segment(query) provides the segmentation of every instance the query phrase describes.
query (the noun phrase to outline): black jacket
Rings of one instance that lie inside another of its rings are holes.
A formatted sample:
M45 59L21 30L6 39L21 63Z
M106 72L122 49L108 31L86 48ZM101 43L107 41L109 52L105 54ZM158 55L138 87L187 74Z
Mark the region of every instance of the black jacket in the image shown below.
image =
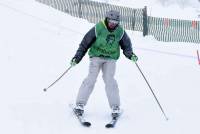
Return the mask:
M89 48L90 48L92 44L96 39L95 31L95 27L91 28L93 29L90 29L84 37L80 44L78 49L74 57L77 63L79 63L86 53ZM126 57L130 59L133 54L132 47L132 45L130 39L125 31L124 30L124 34L122 38L119 43L120 46L123 51L123 53Z

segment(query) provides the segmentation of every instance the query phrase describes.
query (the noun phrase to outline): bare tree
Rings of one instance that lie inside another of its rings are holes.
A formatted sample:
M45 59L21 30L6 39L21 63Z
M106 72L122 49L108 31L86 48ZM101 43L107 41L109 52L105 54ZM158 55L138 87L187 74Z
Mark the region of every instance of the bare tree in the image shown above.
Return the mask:
M168 1L169 0L159 0L159 1L163 6L167 6L166 5Z
M185 8L189 3L188 4L188 0L177 0L177 2L180 6L181 8Z

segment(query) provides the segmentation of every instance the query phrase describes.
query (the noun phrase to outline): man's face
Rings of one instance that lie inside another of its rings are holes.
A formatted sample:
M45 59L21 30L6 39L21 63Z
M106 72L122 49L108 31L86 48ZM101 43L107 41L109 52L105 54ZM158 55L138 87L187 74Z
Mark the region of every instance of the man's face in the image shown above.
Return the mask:
M110 19L108 19L108 27L113 30L113 29L117 28L116 27L119 23L119 21Z

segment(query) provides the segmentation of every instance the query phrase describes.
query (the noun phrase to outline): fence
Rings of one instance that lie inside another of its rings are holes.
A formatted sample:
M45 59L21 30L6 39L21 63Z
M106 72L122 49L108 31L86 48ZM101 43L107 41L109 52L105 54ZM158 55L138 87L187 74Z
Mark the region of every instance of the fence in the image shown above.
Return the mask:
M137 9L113 5L110 4L97 2L89 0L35 0L37 1L48 5L52 7L67 13L73 16L86 19L90 22L95 23L99 22L100 20L104 19L106 11L111 10L109 9L114 9L119 11L121 15L121 25L126 29L130 30L141 31L143 32L143 36L149 35L153 35L156 39L160 41L173 42L185 42L200 43L200 22L198 21L183 20L164 18L159 18L148 16L147 15L147 9L146 7Z
M87 19L89 22L96 23L105 18L105 15L106 11L113 9L117 10L120 12L121 16L121 25L126 29L130 30L143 31L143 12L144 10L142 8L136 9L125 7L118 6L104 3L87 0L35 0L37 1L48 5L52 7L62 11L68 13L73 16L85 19Z
M173 42L185 42L200 43L200 22L198 21L182 20L165 18L161 18L151 17L149 15L148 20L148 33L149 35L153 35L156 39L160 41Z

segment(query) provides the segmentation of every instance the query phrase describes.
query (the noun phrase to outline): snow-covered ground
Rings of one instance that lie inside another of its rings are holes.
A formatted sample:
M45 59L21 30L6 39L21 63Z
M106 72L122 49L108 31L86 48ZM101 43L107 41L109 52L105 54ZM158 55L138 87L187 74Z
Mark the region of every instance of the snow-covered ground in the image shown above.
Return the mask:
M94 24L89 23L85 20L75 18L32 0L0 0L0 59L1 63L0 76L0 134L41 134L95 134L93 133L102 134L106 133L113 134L129 134L133 133L142 134L199 134L200 107L200 93L199 89L200 73L200 65L198 65L196 51L200 49L199 44L185 43L165 43L156 41L152 36L143 37L141 32L127 31L133 43L134 52L138 55L139 59L138 63L147 78L165 111L170 121L165 120L159 108L143 78L134 64L127 59L122 55L117 64L117 69L116 78L119 84L122 106L124 112L115 129L105 129L104 124L110 120L110 111L104 89L104 84L100 74L93 93L90 98L86 110L86 116L92 123L91 128L83 128L73 116L68 104L74 101L80 85L87 74L88 68L88 56L85 56L81 63L73 68L55 85L44 94L43 88L46 87L64 72L69 66L69 62L74 55L83 36ZM169 12L173 15L177 13L175 8Z

